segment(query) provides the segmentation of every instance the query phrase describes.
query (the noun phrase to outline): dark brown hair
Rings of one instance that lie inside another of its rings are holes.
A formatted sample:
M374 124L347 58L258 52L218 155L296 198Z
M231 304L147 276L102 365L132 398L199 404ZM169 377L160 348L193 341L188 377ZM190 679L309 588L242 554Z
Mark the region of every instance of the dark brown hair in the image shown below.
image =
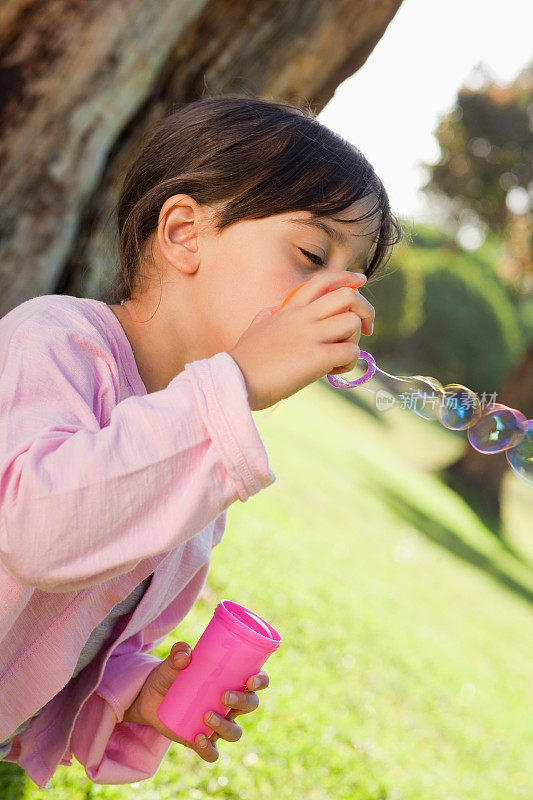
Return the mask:
M161 207L169 196L186 193L202 206L224 203L214 223L219 231L240 220L261 218L293 210L306 210L318 215L330 215L375 192L377 202L365 215L349 222L355 222L379 214L377 246L365 273L369 279L390 257L392 246L403 240L401 225L392 213L384 186L365 156L353 145L318 121L309 107L301 108L286 102L276 102L242 93L206 97L180 106L159 122L126 174L117 206L120 267L113 280L110 303L130 298L140 282L139 272L148 238L157 228Z

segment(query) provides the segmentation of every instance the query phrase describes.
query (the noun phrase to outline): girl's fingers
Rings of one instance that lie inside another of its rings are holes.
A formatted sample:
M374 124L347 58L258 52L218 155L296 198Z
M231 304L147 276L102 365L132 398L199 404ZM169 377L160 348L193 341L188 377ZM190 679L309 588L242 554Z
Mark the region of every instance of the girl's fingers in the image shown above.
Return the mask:
M269 684L269 679L268 675L265 670L260 670L260 672L250 677L247 682L247 688L250 690L255 690L267 688ZM254 682L257 681L257 684Z
M241 713L248 713L257 709L259 705L259 699L256 693L246 690L244 691L234 691L229 694L229 698L226 692L222 697L222 703L232 709L237 709Z
M195 747L197 754L207 762L214 762L218 759L219 755L218 751L213 742L212 737L208 738L201 734L199 734L195 739Z
M291 298L288 302L294 307L302 307L311 303L328 291L344 286L348 286L354 288L359 288L365 284L368 279L361 273L354 273L350 271L342 271L334 273L327 271L322 271L315 274L308 280L291 292L284 302L294 293L294 300Z
M345 312L333 316L327 319L321 320L319 330L321 338L321 342L325 344L345 341L350 340L358 345L361 331L361 321L357 314L350 312Z
M336 314L349 311L355 312L361 320L363 333L369 336L372 332L375 314L375 309L369 301L349 287L340 287L334 291L326 293L313 302L313 310L316 320L322 320Z
M222 717L217 714L213 717L210 716L212 712L207 712L204 718L204 722L220 737L228 741L233 742L237 741L241 738L243 733L242 729L237 723L233 721L235 715L229 715L226 717Z
M234 720L236 716L240 713L242 713L235 709L231 709L226 716L225 719L230 720ZM219 738L221 738L219 734L215 731L214 731L212 735L209 737L212 742L216 742Z
M213 744L220 738L230 741L238 741L243 733L242 728L233 721L238 714L248 713L256 709L259 704L259 699L252 688L259 689L267 688L269 684L268 674L263 670L250 677L245 685L250 688L242 692L234 692L236 699L232 698L231 709L224 718L220 717L218 721L208 720L209 712L205 713L204 722L214 731L208 740ZM229 705L228 698L225 692L221 699L223 705ZM205 759L210 760L218 759L218 751L213 747L210 755L216 754L216 758Z

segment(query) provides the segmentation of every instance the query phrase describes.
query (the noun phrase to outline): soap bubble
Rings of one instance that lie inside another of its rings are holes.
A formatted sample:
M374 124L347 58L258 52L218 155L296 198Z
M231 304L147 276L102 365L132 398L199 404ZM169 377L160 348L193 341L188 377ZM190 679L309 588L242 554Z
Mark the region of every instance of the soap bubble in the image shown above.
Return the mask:
M486 407L488 409L474 425L468 429L468 438L472 446L481 453L497 453L513 447L520 443L524 437L528 426L526 416L521 412L498 403L493 403Z
M507 450L506 457L508 462L517 475L527 482L528 484L533 486L533 418L528 421L528 428L521 442L512 448Z
M462 430L467 428L474 424L480 417L482 412L480 400L476 393L464 386L459 384L449 384L444 387L445 391L443 402L440 408L440 422L447 428L453 430Z
M444 398L444 388L438 380L429 376L416 375L412 376L394 376L376 367L372 381L368 383L369 387L379 385L400 400L399 408L408 409L426 420L439 421L439 410Z

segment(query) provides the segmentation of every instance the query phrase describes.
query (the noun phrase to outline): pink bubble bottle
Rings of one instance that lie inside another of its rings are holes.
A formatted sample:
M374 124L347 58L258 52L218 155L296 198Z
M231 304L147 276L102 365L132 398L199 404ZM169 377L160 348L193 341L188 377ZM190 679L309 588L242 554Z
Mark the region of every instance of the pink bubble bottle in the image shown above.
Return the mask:
M256 614L234 602L224 599L217 606L212 618L192 651L189 665L179 672L156 712L159 719L168 729L194 746L196 736L202 732L208 737L214 732L204 721L205 714L212 710L225 717L230 708L220 701L227 690L244 691L249 678L260 670L268 658L280 645L282 637L272 626Z

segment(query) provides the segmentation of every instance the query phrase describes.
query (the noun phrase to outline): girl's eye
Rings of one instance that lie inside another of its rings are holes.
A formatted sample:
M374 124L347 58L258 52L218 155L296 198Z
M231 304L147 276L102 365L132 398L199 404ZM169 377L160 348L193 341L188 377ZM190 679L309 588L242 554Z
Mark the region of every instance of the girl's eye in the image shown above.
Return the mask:
M319 257L314 254L307 251L301 248L297 248L303 253L314 263L321 267L325 266L325 262L322 261Z

